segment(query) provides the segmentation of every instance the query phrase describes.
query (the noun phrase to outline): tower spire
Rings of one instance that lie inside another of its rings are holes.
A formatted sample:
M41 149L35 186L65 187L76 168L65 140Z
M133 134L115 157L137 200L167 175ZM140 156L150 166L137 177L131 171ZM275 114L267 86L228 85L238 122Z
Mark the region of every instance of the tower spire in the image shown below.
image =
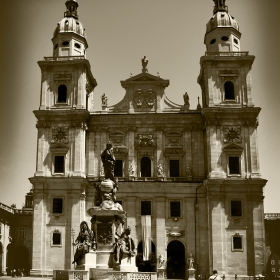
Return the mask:
M77 9L78 7L79 6L77 1L75 0L67 0L65 4L67 9L65 13L64 12L64 17L72 17L76 19L78 19Z
M228 8L225 4L225 1L227 0L212 0L216 3L215 4L213 12L214 16L218 11L224 11L228 12Z

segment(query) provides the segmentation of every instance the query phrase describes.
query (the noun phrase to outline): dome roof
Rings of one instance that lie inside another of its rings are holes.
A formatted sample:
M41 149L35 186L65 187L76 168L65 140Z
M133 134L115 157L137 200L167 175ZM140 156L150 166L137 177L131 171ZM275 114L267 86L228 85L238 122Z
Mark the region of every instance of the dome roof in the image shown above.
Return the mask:
M85 30L81 22L80 22L76 19L73 17L65 17L58 23L53 35L54 37L59 33L69 32L73 32L85 38L86 38L86 35Z
M239 27L237 21L229 14L225 11L217 11L209 21L206 26L206 33L207 33L213 30L218 27L232 27L239 31Z

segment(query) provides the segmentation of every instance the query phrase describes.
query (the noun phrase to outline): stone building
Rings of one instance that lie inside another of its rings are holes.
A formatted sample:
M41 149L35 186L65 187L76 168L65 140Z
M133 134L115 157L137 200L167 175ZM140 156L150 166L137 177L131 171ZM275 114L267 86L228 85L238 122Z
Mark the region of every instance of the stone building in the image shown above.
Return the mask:
M34 113L37 119L38 139L36 172L30 180L34 187L33 239L32 264L33 271L73 268L73 238L78 234L80 221L91 221L86 211L94 205L95 185L104 178L100 154L109 140L113 143L116 160L115 171L120 187L117 198L129 215L126 222L132 229L131 235L140 250L142 238L141 229L141 215L151 216L151 237L154 253L164 255L166 260L166 270L168 278L187 278L187 260L192 253L197 274L209 275L214 268L223 274L251 276L262 273L265 261L264 240L263 188L267 182L260 175L257 139L258 116L261 109L254 106L251 77L251 69L255 56L241 50L239 24L229 13L224 1L215 0L213 15L207 24L205 39L206 51L200 59L201 68L198 79L202 92L202 104L198 103L196 110L189 110L188 94L184 95L184 104L179 105L169 100L164 89L169 86L169 80L148 72L148 62L144 56L139 74L120 82L125 92L124 98L114 106L107 106L107 96L102 96L102 111L95 111L91 106L93 91L97 84L86 56L88 46L84 28L77 15L78 2L67 0L64 17L55 28L53 39L53 56L38 62L42 73L40 106Z
M0 275L3 274L11 275L11 270L15 269L19 269L23 270L25 276L29 275L29 272L32 265L32 240L33 234L32 234L33 194L31 190L25 197L25 203L22 209L16 209L8 206L0 202Z

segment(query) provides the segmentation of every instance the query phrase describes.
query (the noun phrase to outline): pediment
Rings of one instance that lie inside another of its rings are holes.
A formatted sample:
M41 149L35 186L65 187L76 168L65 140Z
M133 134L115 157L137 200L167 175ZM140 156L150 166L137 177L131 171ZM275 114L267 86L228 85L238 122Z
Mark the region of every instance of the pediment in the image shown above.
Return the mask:
M231 149L235 150L240 149L238 150L242 149L243 151L243 147L234 143L232 143L224 147L224 150L233 150Z
M148 73L141 73L139 74L131 77L123 81L121 81L121 84L124 88L127 84L140 83L159 83L163 84L164 87L167 87L169 84L169 80L163 79L158 76L152 75Z
M69 149L70 148L66 145L62 143L54 143L56 144L52 144L50 147L50 151L51 149L52 153L67 153L67 152Z
M228 145L223 148L224 152L229 155L241 155L244 149L243 147L234 143L232 143Z

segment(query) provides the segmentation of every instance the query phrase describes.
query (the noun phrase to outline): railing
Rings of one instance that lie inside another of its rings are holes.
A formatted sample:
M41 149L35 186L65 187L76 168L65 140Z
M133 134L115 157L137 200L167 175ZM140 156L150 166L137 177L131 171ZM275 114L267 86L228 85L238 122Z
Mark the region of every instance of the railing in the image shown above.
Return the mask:
M248 51L246 52L205 52L205 56L246 56L250 53Z
M280 213L267 213L265 214L264 215L264 219L267 220L273 220L280 219Z
M12 208L2 203L0 203L0 208L9 212L13 214L15 213L15 210Z
M80 60L85 59L85 56L81 55L83 56L66 56L50 57L45 57L43 58L47 61L63 61L76 60Z

